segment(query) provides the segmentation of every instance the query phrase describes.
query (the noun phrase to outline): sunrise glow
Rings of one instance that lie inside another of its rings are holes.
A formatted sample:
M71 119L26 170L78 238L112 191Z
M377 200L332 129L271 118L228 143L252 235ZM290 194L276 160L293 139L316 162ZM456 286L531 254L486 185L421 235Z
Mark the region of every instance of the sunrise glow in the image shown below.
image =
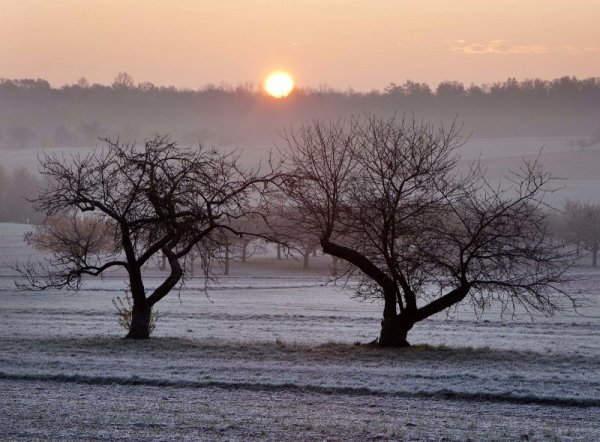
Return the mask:
M294 87L294 82L292 77L288 73L281 71L270 73L266 79L264 83L264 88L267 93L272 96L276 98L282 98L288 96Z

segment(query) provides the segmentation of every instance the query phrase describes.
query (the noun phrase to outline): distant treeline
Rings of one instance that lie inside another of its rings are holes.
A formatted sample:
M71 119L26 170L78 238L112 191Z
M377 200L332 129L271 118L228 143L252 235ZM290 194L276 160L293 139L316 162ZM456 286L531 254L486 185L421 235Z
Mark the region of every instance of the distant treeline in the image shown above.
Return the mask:
M159 87L147 82L136 84L130 75L121 72L111 85L89 84L83 77L75 84L54 88L43 79L0 80L0 148L11 149L34 147L69 147L95 145L99 136L119 137L124 140L142 139L156 133L169 133L181 142L187 144L200 142L219 145L262 146L270 147L284 127L315 118L334 118L371 111L380 115L412 113L418 118L448 122L456 117L474 137L539 136L590 136L600 125L600 78L581 79L566 77L548 81L537 79L519 81L512 79L498 83L467 86L459 82L445 81L433 89L427 84L410 81L400 84L392 83L382 91L363 92L334 90L324 87L317 89L299 88L287 98L279 100L266 96L252 83L236 87L210 85L198 90Z

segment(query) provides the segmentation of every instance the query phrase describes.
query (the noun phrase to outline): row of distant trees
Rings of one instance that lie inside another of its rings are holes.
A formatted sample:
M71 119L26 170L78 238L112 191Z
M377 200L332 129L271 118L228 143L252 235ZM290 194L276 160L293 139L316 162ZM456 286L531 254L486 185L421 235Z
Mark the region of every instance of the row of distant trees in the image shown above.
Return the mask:
M400 84L392 83L380 91L363 92L334 90L325 86L317 89L299 88L283 101L263 95L258 86L250 83L235 87L210 85L197 90L160 87L147 82L137 82L127 73L119 73L111 85L91 84L83 78L73 84L54 89L47 81L39 79L0 80L0 147L16 149L37 146L87 146L95 144L98 136L140 138L149 133L168 133L185 143L212 143L222 145L245 143L256 145L265 143L270 146L279 128L317 117L324 119L368 111L382 115L409 112L431 121L445 121L457 115L470 124L465 129L477 136L587 136L597 130L600 117L600 79L565 77L553 80L534 79L519 81L512 79L501 82L479 85L445 81L432 88L429 84L409 81Z
M213 276L211 263L224 259L234 237L247 246L255 237L286 245L302 239L309 254L317 246L341 263L337 277L347 279L359 297L383 300L383 319L378 340L382 346L407 346L407 335L414 325L463 301L481 310L498 301L507 307L519 305L529 311L551 313L560 307L559 296L570 297L561 287L567 269L577 258L573 244L585 245L581 239L559 240L553 232L543 196L551 189L552 179L537 162L523 164L504 188L492 185L476 162L467 172L459 169L456 151L464 141L456 125L437 127L417 120L369 115L359 118L323 122L316 120L284 134L288 149L256 169L241 167L238 155L209 148L183 149L166 136L155 136L140 146L107 139L103 150L69 159L49 153L41 158L41 170L49 183L34 204L51 222L29 235L27 240L50 252L47 261L26 263L17 268L26 279L26 287L79 289L83 276L96 276L115 268L127 273L132 302L129 338L148 339L153 307L187 276L186 261L193 255L199 262L206 278ZM156 289L147 289L144 283L146 265L164 255L167 274ZM584 204L567 205L576 216Z
M548 99L582 99L584 95L588 103L592 104L600 89L600 78L593 77L582 79L574 77L563 77L552 80L534 79L519 80L510 78L503 82L466 85L458 81L442 81L434 88L425 83L408 80L400 84L392 82L381 91L358 92L351 89L340 91L324 85L317 88L300 87L294 90L294 95L298 96L319 95L369 97L391 95L409 97L429 97L441 100L459 97L487 97L502 101L515 100L525 96L533 99L544 97ZM136 83L133 77L125 72L119 72L110 86L97 83L91 84L84 76L73 84L67 84L59 88L52 88L45 79L0 79L0 91L9 98L11 92L34 91L38 93L46 93L47 98L59 93L88 94L107 92L141 94L153 92L157 94L170 95L252 95L263 94L258 84L249 82L234 86L223 84L219 85L209 84L199 89L179 88L172 86L158 86L146 81Z
M71 216L45 219L44 214L35 210L31 202L37 198L41 190L47 186L44 176L40 176L23 167L18 168L9 173L0 164L0 222L7 222L37 225L35 231L29 234L27 238L28 242L42 250L51 250L58 245L51 238L65 236L70 231L75 231L79 228L84 229L84 233L88 234L95 222L95 217L79 217L75 219ZM318 245L316 238L297 234L293 237L294 232L281 226L281 230L286 236L286 247L277 242L277 258L291 257L295 258L300 257L303 268L308 268L309 256L314 253ZM245 262L257 253L264 253L265 246L263 241L258 241L252 236L241 237L232 234L227 236L227 263L224 262L224 271L228 274L230 261ZM256 220L252 219L239 219L235 224L246 231L255 230ZM193 277L197 254L193 251L189 254L187 263L189 272ZM164 267L166 258L162 256L154 263L160 267Z
M44 220L43 214L35 210L30 201L38 197L40 190L45 187L43 179L24 168L20 168L9 173L0 165L0 222L8 222L36 224L38 233L42 235L39 240L33 241L34 236L30 236L30 242L42 249L50 249L44 239L44 231L50 229L72 229L73 219L65 218ZM592 266L597 267L600 248L600 204L588 201L568 200L557 210L552 212L550 227L553 235L563 239L576 246L580 251L579 255L584 259L588 259ZM276 243L276 257L280 259L291 256L301 258L303 268L308 269L310 257L315 254L319 246L317 237L308 233L296 230L296 226L290 222L286 227L282 221L279 226L286 239L286 246ZM227 261L245 262L257 253L261 254L265 252L265 241L247 236L241 238L231 234L228 240ZM189 271L193 277L195 256L192 252L189 258ZM164 267L164 258L160 258L155 264ZM250 220L244 220L245 225L244 229L249 230ZM79 226L87 222L84 217L78 221ZM229 266L224 264L225 274L228 274Z
M58 219L48 220L43 226L44 218L42 213L36 211L30 202L38 196L40 190L45 186L42 178L24 168L19 168L9 173L0 165L0 222L13 222L39 225L38 229L70 228L68 219ZM567 200L558 210L553 212L550 225L553 234L573 244L580 249L582 258L588 258L594 267L598 267L598 255L600 251L600 204L588 201ZM287 248L277 244L277 258L288 256L301 257L303 268L309 268L309 260L318 248L318 240L316 236L295 230L295 226L291 223L286 227L281 223L280 228L285 234ZM229 260L245 262L257 253L264 253L263 241L258 241L252 237L239 238L233 234L229 239L227 255ZM190 273L194 272L193 264L195 257L193 253L190 257ZM248 229L249 220L245 220L245 229ZM38 245L45 249L43 240ZM162 266L163 258L157 263ZM80 225L86 220L79 220Z

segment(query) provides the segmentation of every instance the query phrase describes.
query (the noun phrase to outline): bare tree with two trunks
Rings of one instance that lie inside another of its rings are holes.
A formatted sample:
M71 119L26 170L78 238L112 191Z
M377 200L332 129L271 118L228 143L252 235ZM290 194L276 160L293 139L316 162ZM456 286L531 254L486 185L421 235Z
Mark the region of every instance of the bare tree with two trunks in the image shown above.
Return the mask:
M411 118L400 119L368 116L328 122L316 120L285 133L288 148L285 153L289 174L283 189L299 215L296 227L318 234L322 251L347 263L345 277L350 277L358 296L364 298L376 297L383 299L383 318L378 343L382 346L408 346L407 335L414 325L461 302L469 301L480 310L497 300L505 307L523 306L524 310L551 313L559 307L557 297L565 294L561 287L565 272L572 261L572 255L549 234L546 219L549 213L542 197L551 190L552 178L542 170L539 163L526 163L509 178L506 185L490 183L480 165L460 166L457 151L464 142L456 125L438 128Z

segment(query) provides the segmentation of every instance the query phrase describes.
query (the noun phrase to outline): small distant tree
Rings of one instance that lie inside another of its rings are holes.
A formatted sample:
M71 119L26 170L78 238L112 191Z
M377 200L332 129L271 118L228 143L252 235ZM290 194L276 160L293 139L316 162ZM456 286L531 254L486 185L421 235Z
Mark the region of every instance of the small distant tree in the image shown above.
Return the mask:
M181 260L193 250L203 250L205 263L217 257L225 233L244 234L231 226L233 220L258 212L270 183L279 175L272 167L266 174L257 170L245 171L239 165L239 155L205 148L184 149L164 136L156 136L140 146L105 139L105 148L83 157L76 156L69 159L46 153L41 159L41 171L48 179L49 185L35 201L35 206L49 218L49 222L31 235L28 239L51 254L45 261L18 265L17 269L26 277L26 288L63 288L79 290L83 275L97 276L110 269L121 268L127 272L132 300L132 310L128 338L145 339L149 337L153 306L167 295L182 279L184 272ZM143 266L159 253L165 255L171 272L155 290L147 290L144 283ZM203 266L207 277L210 268Z
M560 231L564 238L590 253L592 258L592 265L597 268L598 262L598 253L600 249L600 204L596 203L567 200L564 205L563 210L563 216Z
M503 302L505 306L521 305L529 311L535 310L550 313L559 307L553 297L564 293L559 285L571 261L568 251L554 241L548 231L543 196L550 189L551 177L542 171L538 163L526 164L512 178L511 185L504 188L490 185L477 165L466 171L459 169L456 149L464 143L457 127L439 128L410 119L383 118L371 115L364 118L326 123L315 121L287 133L289 176L284 189L302 219L305 231L318 234L322 250L346 263L348 277L352 277L358 297L383 299L383 319L378 343L383 346L408 346L407 335L414 325L467 299L478 309L484 309L494 301Z
M310 255L316 256L315 253L319 245L319 237L314 232L306 231L304 228L290 229L295 223L293 222L288 225L288 231L283 234L290 253L293 255L299 253L302 259L302 268L306 270L310 268ZM302 219L300 216L296 219Z
M281 260L281 251L284 246L287 250L288 256L298 253L302 258L302 268L307 270L310 266L310 255L315 253L319 245L319 236L317 232L307 227L306 221L306 217L300 212L298 207L287 201L285 195L280 193L271 197L272 203L271 208L267 222L273 228L275 237L278 239L277 248L277 258Z
M82 89L87 89L91 86L90 85L89 81L83 76L79 78L75 84L78 87Z
M256 213L234 220L231 225L236 231L242 231L247 233L240 235L230 235L228 244L230 245L230 259L239 259L243 264L256 253L262 251L262 247L257 240L261 237L260 233L272 230L265 221L265 214L254 214Z
M119 72L116 76L112 84L112 88L116 90L125 90L132 89L136 86L134 80L132 76L126 72Z

